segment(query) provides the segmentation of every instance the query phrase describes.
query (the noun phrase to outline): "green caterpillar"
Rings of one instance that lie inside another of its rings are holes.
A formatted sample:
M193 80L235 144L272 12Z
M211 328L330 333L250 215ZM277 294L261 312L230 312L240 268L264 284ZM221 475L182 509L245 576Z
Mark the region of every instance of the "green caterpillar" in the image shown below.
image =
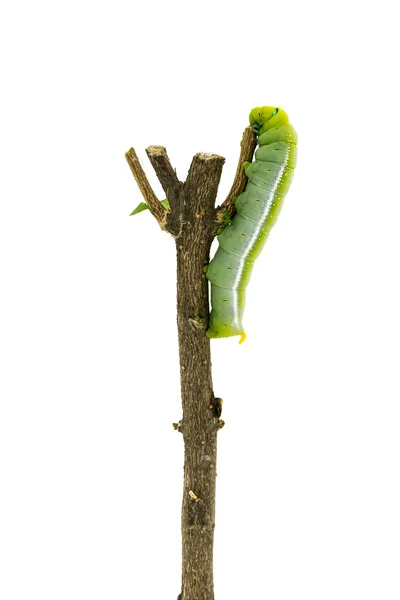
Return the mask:
M282 206L285 195L289 189L296 163L297 151L297 135L286 114L281 108L269 107L264 106L252 109L249 117L250 123L258 138L258 146L253 163L244 165L248 179L245 190L237 199L235 203L237 212L231 224L225 228L218 237L219 247L207 270L206 275L211 284L211 311L207 335L210 339L240 335L240 344L245 338L242 320L245 305L245 295L255 261L263 248L270 231L276 221Z

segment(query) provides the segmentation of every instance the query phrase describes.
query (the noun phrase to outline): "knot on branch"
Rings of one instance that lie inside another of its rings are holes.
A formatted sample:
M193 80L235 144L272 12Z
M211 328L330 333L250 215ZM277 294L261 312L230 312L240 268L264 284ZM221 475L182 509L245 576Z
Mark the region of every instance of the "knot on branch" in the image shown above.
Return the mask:
M223 401L221 398L217 398L213 397L209 406L209 407L212 411L214 416L219 419L222 413L222 409Z
M181 419L178 423L172 423L174 430L175 430L182 433L182 426L183 424Z
M193 501L198 502L200 501L200 498L196 496L196 494L191 490L188 492L190 497Z
M193 329L198 330L204 330L205 328L205 322L204 318L200 317L201 316L197 314L192 317L194 318L189 318L188 320Z
M187 526L194 529L200 529L207 525L207 513L206 508L203 502L200 498L196 496L192 490L188 492L190 499L190 501L187 507Z

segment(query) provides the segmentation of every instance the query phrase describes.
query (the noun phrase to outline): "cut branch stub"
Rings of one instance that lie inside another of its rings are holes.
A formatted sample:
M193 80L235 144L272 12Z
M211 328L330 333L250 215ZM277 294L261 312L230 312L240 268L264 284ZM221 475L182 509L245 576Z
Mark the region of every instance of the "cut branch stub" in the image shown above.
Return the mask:
M257 138L251 127L247 127L244 132L241 144L241 149L237 168L233 184L225 200L222 205L216 208L216 220L214 234L215 235L220 226L226 223L227 215L231 220L236 212L235 206L233 199L241 194L244 190L246 185L247 179L244 169L244 163L252 161L254 152L257 144Z
M199 152L193 158L184 186L187 205L187 214L184 213L185 218L192 216L194 212L196 218L202 218L207 215L206 219L212 224L212 214L215 209L215 201L225 159L224 157L210 153Z
M163 188L170 205L170 211L167 216L167 224L165 228L176 237L179 233L181 229L181 218L184 202L183 185L178 178L175 170L171 164L165 148L161 146L149 146L146 150L149 159Z

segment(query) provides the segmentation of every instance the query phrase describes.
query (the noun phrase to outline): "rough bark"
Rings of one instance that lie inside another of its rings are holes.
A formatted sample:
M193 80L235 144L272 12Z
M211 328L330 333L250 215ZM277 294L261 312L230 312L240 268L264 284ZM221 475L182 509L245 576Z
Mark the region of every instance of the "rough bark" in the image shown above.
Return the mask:
M182 583L181 600L213 600L213 545L215 518L215 497L217 442L217 434L220 424L218 407L213 392L211 369L210 340L205 335L209 310L207 281L203 271L204 265L208 263L210 247L213 237L212 230L215 199L224 160L216 155L197 154L194 158L184 188L185 203L183 209L184 224L180 237L176 240L177 252L177 294L179 350L181 370L181 388L183 415L180 427L184 441L184 481L182 511Z
M175 238L177 258L177 311L182 405L183 415L179 423L174 423L174 428L183 434L184 446L184 479L182 509L182 588L177 600L214 600L213 569L213 548L215 517L215 499L217 444L217 433L224 423L221 419L222 400L214 397L211 369L210 340L206 337L209 315L208 284L204 272L204 265L208 264L211 244L225 213L233 214L235 209L232 197L242 192L246 181L242 163L246 160L251 160L254 150L254 134L247 128L244 135L236 176L230 193L221 207L215 209L215 200L225 158L213 154L199 153L194 157L185 183L180 182L163 146L149 146L147 153L170 203L171 211L166 211L154 193L133 149L128 152L126 157L137 182L154 216L162 228L171 233Z
M179 181L175 171L170 162L165 148L161 146L149 146L146 150L147 154L161 184L168 199L171 209L166 218L166 229L175 236L179 236L182 225L182 207L184 203L183 192L183 184Z

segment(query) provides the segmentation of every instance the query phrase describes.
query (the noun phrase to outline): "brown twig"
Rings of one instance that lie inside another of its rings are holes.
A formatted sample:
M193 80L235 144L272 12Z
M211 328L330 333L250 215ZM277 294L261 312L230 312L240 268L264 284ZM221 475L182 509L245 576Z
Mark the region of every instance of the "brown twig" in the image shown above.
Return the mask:
M179 181L175 170L171 164L165 147L152 145L147 148L146 152L161 184L166 194L169 188L175 188L179 187ZM170 202L171 204L171 199L169 197Z
M257 143L257 138L251 127L247 127L244 132L241 144L241 149L237 168L234 180L231 188L225 200L222 205L216 208L216 222L214 235L215 235L219 227L225 222L226 214L232 219L236 212L233 198L239 196L243 191L246 185L247 179L243 165L246 162L251 162Z
M164 208L154 192L139 161L139 160L133 147L125 155L126 159L141 192L152 213L162 228L166 230L166 224L168 211Z
M175 170L172 166L164 146L149 146L146 150L149 159L163 188L170 205L170 211L167 216L167 224L166 229L176 237L181 232L181 221L180 219L181 209L184 202L183 185L178 178Z

